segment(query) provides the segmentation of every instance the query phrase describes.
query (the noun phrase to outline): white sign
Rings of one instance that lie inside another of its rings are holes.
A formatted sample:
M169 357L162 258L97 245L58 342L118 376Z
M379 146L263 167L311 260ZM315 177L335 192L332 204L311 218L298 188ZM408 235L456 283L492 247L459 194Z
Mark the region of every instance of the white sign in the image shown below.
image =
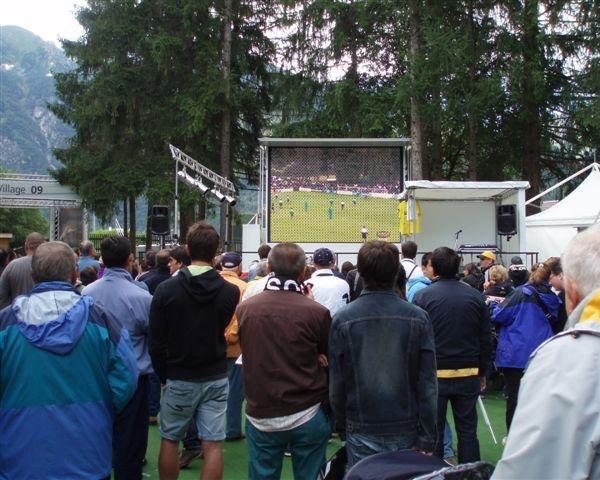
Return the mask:
M6 200L11 199L22 200L53 201L63 201L80 202L80 198L67 186L60 185L58 181L49 176L41 175L22 175L28 178L18 178L18 175L5 174L0 176L0 200Z

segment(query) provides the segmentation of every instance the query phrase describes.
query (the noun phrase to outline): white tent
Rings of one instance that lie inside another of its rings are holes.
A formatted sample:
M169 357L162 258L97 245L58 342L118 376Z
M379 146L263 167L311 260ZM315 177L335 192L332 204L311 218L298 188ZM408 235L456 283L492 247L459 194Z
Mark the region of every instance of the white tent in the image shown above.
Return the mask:
M408 201L407 217L410 221L417 217L417 205L420 212L420 231L407 236L417 243L420 251L428 251L443 245L454 246L455 242L459 244L484 245L489 244L497 245L501 251L519 253L525 251L525 190L530 187L527 181L484 182L419 181L406 181L404 191L400 197ZM510 237L498 236L496 221L496 208L500 205L515 205L517 216L517 234ZM459 238L454 240L459 233Z
M587 178L572 192L562 200L546 210L526 218L527 233L526 240L528 251L538 251L540 261L552 256L560 256L569 241L581 230L600 221L600 164L594 163L534 198L530 199L527 203L531 203L545 194L588 170L591 170Z

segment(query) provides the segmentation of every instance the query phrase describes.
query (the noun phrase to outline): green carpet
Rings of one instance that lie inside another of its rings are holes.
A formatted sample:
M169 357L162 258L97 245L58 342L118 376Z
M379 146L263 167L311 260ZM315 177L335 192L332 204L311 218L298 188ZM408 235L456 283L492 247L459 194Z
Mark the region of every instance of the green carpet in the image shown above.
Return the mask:
M478 435L481 449L482 459L495 464L501 456L502 451L501 440L506 434L504 415L505 415L505 400L500 396L487 396L484 402L487 410L499 444L494 445L490 432L483 420L483 416L479 413L479 420ZM243 480L247 478L247 450L245 441L223 442L224 460L224 480ZM151 426L150 431L147 455L148 464L144 470L144 477L150 479L158 479L157 463L160 438L157 426ZM181 471L179 478L183 480L198 479L202 460L194 460L187 469ZM283 480L289 480L293 478L290 458L285 458L282 476ZM340 444L338 439L334 439L329 445L328 452L328 458L338 449ZM449 414L449 420L453 427L453 422Z

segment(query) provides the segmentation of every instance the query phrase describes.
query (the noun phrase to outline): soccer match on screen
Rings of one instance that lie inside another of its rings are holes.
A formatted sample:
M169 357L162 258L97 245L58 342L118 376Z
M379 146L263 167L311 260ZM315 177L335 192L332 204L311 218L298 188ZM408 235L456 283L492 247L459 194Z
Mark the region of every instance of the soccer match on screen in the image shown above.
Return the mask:
M366 229L370 238L388 239L396 242L399 237L398 196L402 190L402 165L398 150L383 148L346 149L342 148L316 149L310 148L285 148L273 150L270 160L271 187L270 192L270 240L274 242L291 241L308 243L323 241L350 243L362 241Z

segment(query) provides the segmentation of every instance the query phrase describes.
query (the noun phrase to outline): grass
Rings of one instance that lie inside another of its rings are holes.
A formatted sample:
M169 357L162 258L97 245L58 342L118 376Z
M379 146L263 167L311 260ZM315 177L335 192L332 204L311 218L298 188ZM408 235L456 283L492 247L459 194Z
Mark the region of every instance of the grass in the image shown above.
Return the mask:
M275 242L288 241L302 243L322 242L333 243L363 242L360 230L365 225L369 232L369 239L375 239L378 232L387 232L391 241L397 241L399 237L399 220L397 210L398 200L390 199L311 192L284 192L278 194L277 199L272 193L271 200L274 207L271 212L271 226L270 241ZM340 202L345 202L343 210ZM293 216L289 213L293 209Z
M224 480L242 480L247 478L247 449L245 440L236 442L223 442L224 460ZM506 434L504 418L505 410L505 401L500 395L488 395L484 402L497 438L499 443ZM495 464L500 458L502 451L502 444L494 445L490 432L483 420L483 416L479 413L478 435L480 444L482 459ZM144 478L154 480L158 479L157 463L160 440L158 427L151 425L150 430L148 450L146 456L148 463L144 470ZM202 460L194 460L188 469L182 470L179 477L182 480L198 480ZM293 478L290 458L285 458L281 479L288 480ZM328 458L340 447L340 441L336 438L328 445ZM452 427L454 425L450 415L448 415ZM454 447L456 443L456 437L454 437Z

